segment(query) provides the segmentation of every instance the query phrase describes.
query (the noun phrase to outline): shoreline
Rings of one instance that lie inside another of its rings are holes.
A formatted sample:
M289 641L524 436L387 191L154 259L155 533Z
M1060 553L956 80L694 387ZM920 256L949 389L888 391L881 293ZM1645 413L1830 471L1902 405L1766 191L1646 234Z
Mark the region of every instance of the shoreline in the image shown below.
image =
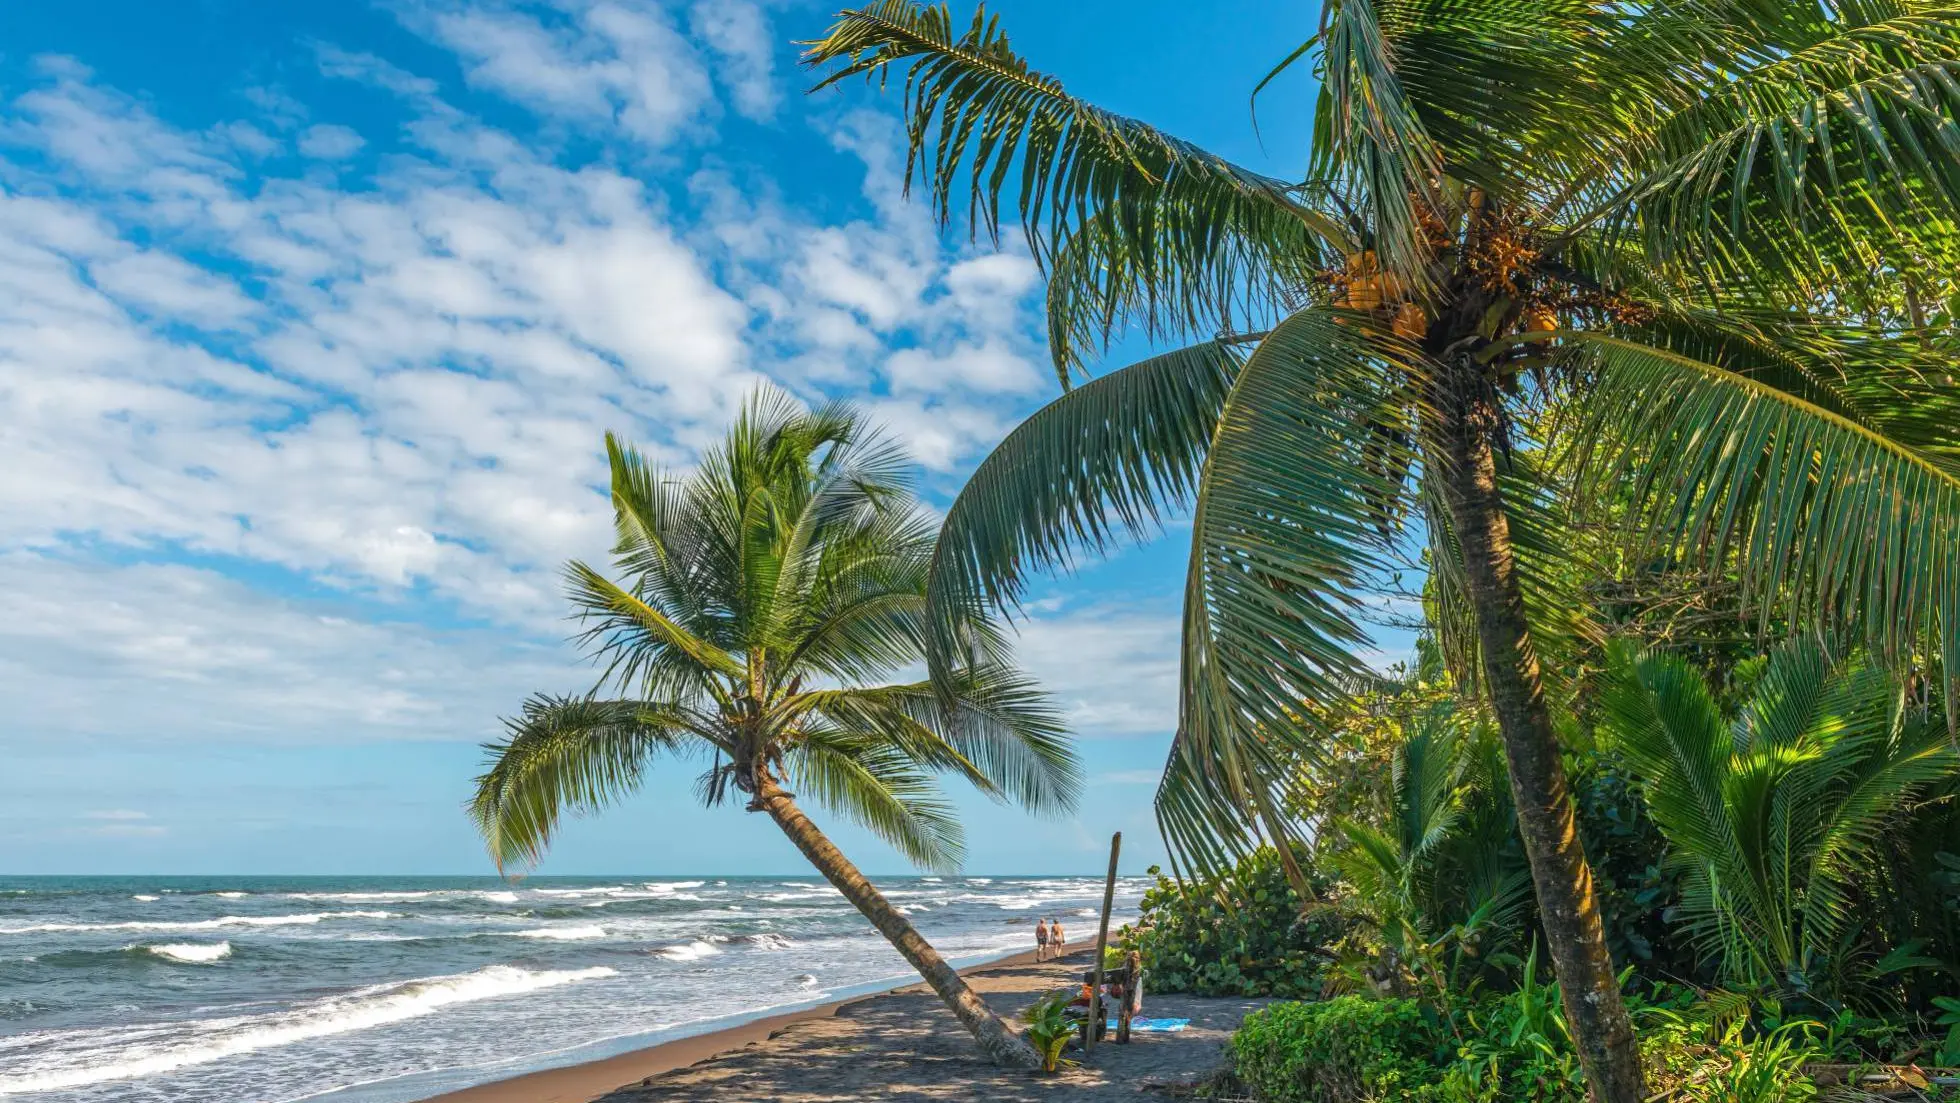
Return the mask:
M635 1049L621 1054L538 1070L426 1097L419 1103L588 1103L622 1087L710 1060L721 1054L762 1042L794 1024L835 1017L843 1008L923 985L915 974L888 987L801 1009L771 1014ZM1025 950L957 970L965 978L1034 963L1035 951ZM1064 955L1094 950L1094 939L1069 942L1063 950Z

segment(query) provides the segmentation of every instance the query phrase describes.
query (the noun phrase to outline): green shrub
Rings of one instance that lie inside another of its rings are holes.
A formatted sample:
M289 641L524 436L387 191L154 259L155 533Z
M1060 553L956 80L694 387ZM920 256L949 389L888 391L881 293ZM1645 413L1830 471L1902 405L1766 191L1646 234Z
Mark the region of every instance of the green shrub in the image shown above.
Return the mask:
M1277 1003L1248 1016L1231 1043L1236 1075L1262 1099L1275 1103L1366 1103L1378 1100L1433 1101L1440 1077L1440 1058L1450 1053L1450 1044L1433 1013L1414 1000L1380 1000L1349 996L1313 1003Z
M1338 939L1346 924L1329 909L1310 908L1302 915L1303 902L1290 885L1275 851L1264 847L1241 861L1229 879L1180 887L1152 867L1157 884L1144 895L1140 922L1121 931L1120 946L1141 954L1150 990L1215 995L1308 997L1320 994L1324 949ZM1314 887L1321 892L1328 887L1324 881Z
M1448 1019L1418 1001L1349 996L1317 1003L1277 1003L1249 1017L1232 1041L1233 1072L1261 1101L1283 1103L1585 1103L1587 1094L1581 1067L1571 1044L1555 984L1537 984L1527 963L1524 984L1511 993L1464 1004ZM1746 997L1662 985L1655 990L1666 1004L1633 1001L1650 1088L1677 1103L1765 1103L1814 1099L1818 1089L1804 1074L1804 1065L1857 1050L1841 1028L1804 1019L1766 1028Z

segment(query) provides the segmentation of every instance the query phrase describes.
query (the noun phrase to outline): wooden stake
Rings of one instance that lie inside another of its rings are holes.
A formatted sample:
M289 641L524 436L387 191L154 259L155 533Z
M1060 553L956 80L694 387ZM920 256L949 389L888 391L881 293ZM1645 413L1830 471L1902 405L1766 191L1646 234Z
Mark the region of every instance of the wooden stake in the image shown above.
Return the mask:
M1098 935L1090 1004L1089 1028L1085 1034L1084 1043L1085 1056L1091 1050L1106 1021L1106 1013L1103 1007L1102 996L1104 969L1110 914L1113 904L1113 894L1120 851L1121 831L1113 834Z

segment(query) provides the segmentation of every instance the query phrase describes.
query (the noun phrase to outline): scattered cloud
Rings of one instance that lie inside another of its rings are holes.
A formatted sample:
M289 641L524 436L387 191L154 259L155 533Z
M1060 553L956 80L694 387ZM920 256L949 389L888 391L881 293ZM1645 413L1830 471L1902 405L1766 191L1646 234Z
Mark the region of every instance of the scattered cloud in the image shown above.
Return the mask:
M663 145L714 103L710 82L700 56L657 5L600 1L561 3L556 10L440 3L403 4L398 10L405 24L457 53L470 85L495 92L548 118L607 135L622 134L653 148ZM745 49L744 22L760 23L760 16L739 0L730 0L730 12L711 20L696 20L719 31L716 43ZM759 93L739 84L742 101L751 103ZM767 85L767 68L745 79Z
M1025 668L1035 671L1063 709L1070 725L1085 736L1160 734L1175 730L1178 692L1179 624L1177 616L1106 604L1081 603L1039 612L1019 624L1018 658Z
M555 569L567 556L603 554L609 528L600 433L623 430L664 463L686 465L749 389L767 377L806 397L857 398L934 472L954 475L1012 427L1046 385L1035 267L1025 252L945 239L923 205L901 199L902 136L891 116L859 108L797 121L829 140L842 194L819 213L732 158L702 152L726 111L788 127L770 43L782 37L758 6L736 2L667 7L602 0L468 6L431 0L392 5L404 26L453 52L464 84L327 42L307 47L322 74L386 93L399 117L383 128L320 122L287 95L260 89L243 118L183 126L69 58L40 58L28 90L0 109L0 463L0 698L9 701L9 739L329 741L483 738L521 691L582 689L590 675L567 649ZM1115 736L1168 731L1176 701L1176 620L1093 603L1040 610L1023 627L1023 662L1049 683L1083 732ZM102 820L96 827L162 832L155 822Z
M319 124L308 128L298 137L297 148L302 156L325 161L340 161L351 157L362 149L367 143L359 133L347 127L329 124Z
M19 745L108 739L147 744L180 744L214 739L274 743L479 739L497 730L497 718L529 691L575 691L588 687L593 674L556 641L466 628L444 629L333 603L282 597L208 569L172 564L102 565L17 553L0 559L10 585L0 589L0 699L7 700L9 737ZM90 818L135 818L99 812Z

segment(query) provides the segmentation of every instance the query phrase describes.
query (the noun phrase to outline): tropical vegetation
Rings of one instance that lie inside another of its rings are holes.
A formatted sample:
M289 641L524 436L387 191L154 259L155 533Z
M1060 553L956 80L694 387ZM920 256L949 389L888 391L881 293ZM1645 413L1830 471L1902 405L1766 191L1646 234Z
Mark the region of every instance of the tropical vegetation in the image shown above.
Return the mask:
M824 82L901 75L913 181L942 217L990 234L1017 217L1048 278L1049 338L1064 395L1021 424L977 470L947 514L927 580L926 655L942 698L998 646L982 615L1015 607L1032 577L1190 511L1179 728L1156 802L1183 879L1216 878L1265 838L1303 897L1312 887L1288 840L1345 838L1340 861L1402 969L1432 976L1467 945L1451 926L1501 899L1499 878L1437 915L1425 887L1448 857L1426 831L1467 816L1514 817L1542 948L1560 984L1563 1028L1596 1103L1635 1103L1652 1086L1625 1002L1578 789L1604 627L1667 608L1767 635L1809 632L1855 647L1953 720L1952 667L1960 655L1960 398L1951 375L1960 300L1960 11L1916 0L1545 0L1325 0L1318 31L1274 70L1311 65L1319 90L1299 171L1273 178L1079 99L1018 55L993 16L890 0L843 13L806 55ZM1688 912L1728 909L1702 940L1775 938L1724 962L1728 972L1814 993L1847 845L1899 855L1937 844L1869 832L1864 796L1846 796L1779 869L1806 882L1768 900L1696 831L1748 830L1757 811L1705 795L1690 815L1676 779L1638 748L1694 736L1614 707L1609 732L1624 756L1621 796L1638 790L1671 850ZM1369 599L1413 567L1422 571L1426 621L1465 713L1403 759L1397 821L1325 823L1303 796L1329 786L1343 729L1376 684L1367 664ZM1772 735L1689 773L1791 808L1811 783L1840 787L1913 753L1920 729L1879 736L1827 751L1819 734ZM1501 748L1509 809L1462 810L1487 728ZM1180 349L1088 378L1088 364L1130 327ZM1885 926L1933 939L1941 922L1908 908ZM1887 900L1937 891L1909 871ZM1784 759L1816 755L1831 764L1784 770Z
M810 818L799 797L864 827L923 869L956 868L963 848L961 826L935 783L940 774L960 778L982 793L1049 814L1072 809L1080 786L1079 768L1058 716L1034 683L1010 664L1005 640L991 639L988 658L931 684L886 680L920 664L926 642L926 582L934 550L934 524L911 494L906 455L847 404L807 411L783 393L765 390L749 398L727 436L686 475L664 472L623 441L607 436L616 537L609 573L576 561L565 568L567 594L584 628L580 638L602 670L598 686L583 696L532 696L489 752L470 809L498 865L539 860L567 812L593 812L638 788L656 761L706 761L695 790L708 807L737 802L770 818L814 867L906 958L997 1062L1034 1068L1043 1058L1004 1023Z
M1661 1098L1703 1101L1806 1099L1855 1071L1937 1099L1960 1091L1960 942L1946 932L1951 915L1926 882L1959 865L1960 758L1944 729L1943 702L1914 678L1805 634L1732 666L1719 684L1684 658L1621 636L1602 650L1602 666L1565 720L1568 766L1591 818L1606 825L1585 840L1599 867L1633 883L1602 883L1603 925L1621 935L1622 982L1649 1086ZM1141 952L1154 988L1290 998L1250 1016L1232 1044L1237 1085L1263 1099L1339 1103L1399 1099L1457 1102L1523 1099L1580 1103L1589 1093L1556 980L1543 967L1544 926L1522 886L1523 861L1502 778L1477 762L1488 723L1473 700L1458 714L1439 708L1424 676L1415 672L1358 718L1335 752L1355 768L1340 793L1343 811L1294 854L1315 895L1265 903L1290 885L1271 850L1256 852L1230 877L1156 887L1121 940Z

